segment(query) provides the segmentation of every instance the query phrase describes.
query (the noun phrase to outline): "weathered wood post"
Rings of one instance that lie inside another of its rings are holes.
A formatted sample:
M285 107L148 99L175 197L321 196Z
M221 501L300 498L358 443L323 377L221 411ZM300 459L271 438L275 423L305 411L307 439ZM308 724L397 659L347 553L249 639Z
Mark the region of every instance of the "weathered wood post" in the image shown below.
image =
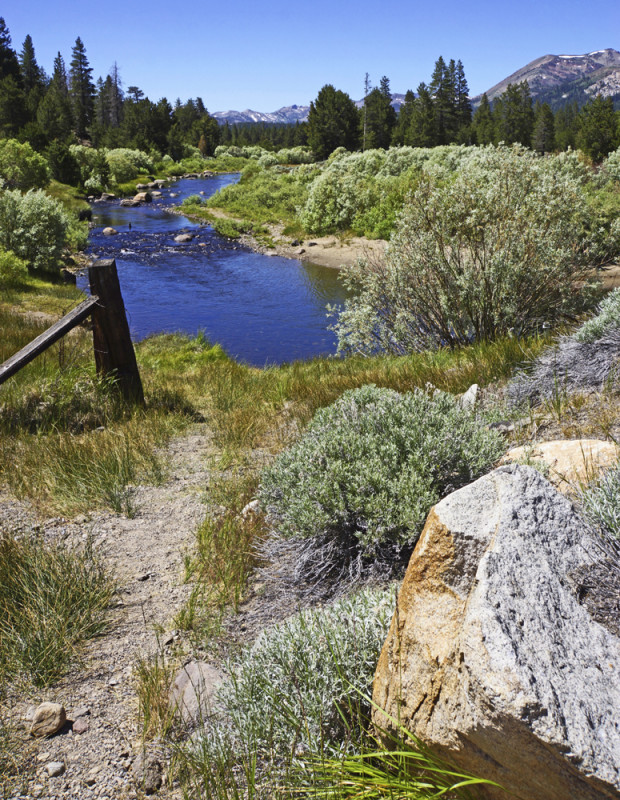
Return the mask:
M98 297L99 301L92 311L93 339L96 369L99 374L111 374L115 376L118 387L125 399L133 403L144 404L143 390L120 288L115 259L103 259L95 262L88 270L91 294Z

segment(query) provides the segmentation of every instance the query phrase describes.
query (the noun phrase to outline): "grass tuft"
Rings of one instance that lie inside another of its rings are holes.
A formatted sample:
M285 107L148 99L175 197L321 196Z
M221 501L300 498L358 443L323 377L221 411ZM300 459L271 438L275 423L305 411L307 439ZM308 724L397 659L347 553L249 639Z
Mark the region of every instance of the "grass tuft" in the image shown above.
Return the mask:
M36 535L19 538L9 532L0 534L0 674L4 679L24 674L37 685L46 686L58 678L75 655L79 642L97 635L105 627L106 613L115 588L110 577L89 546L81 550L71 549L61 545L48 544Z

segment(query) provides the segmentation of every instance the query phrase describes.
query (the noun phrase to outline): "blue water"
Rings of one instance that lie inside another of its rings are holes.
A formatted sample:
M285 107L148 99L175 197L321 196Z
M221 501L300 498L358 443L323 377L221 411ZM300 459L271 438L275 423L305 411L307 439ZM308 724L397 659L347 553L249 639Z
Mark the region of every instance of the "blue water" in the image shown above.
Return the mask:
M235 175L221 175L212 178L183 179L169 185L153 203L134 208L121 207L118 201L93 204L93 228L90 238L89 254L101 258L115 258L133 339L138 340L155 333L179 331L193 335L202 330L210 341L220 343L229 355L256 366L285 362L336 352L335 335L327 329L326 304L343 303L345 294L334 270L286 258L258 254L217 234L209 225L200 225L167 210L166 206L180 203L185 196L202 192L207 198L220 188L237 180ZM173 238L184 230L195 235L189 244L177 244ZM107 226L115 227L119 235L105 237L101 231ZM87 279L83 276L77 283L87 289Z

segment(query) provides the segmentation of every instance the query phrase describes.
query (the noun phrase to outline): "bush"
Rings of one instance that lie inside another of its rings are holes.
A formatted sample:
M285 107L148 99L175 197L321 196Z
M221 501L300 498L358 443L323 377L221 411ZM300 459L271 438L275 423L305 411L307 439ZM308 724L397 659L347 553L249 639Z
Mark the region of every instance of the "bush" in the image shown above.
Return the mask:
M108 150L105 155L109 166L110 174L114 182L118 184L128 182L135 178L139 174L144 172L148 173L154 171L154 164L150 157L144 152L139 150L126 148L119 148Z
M602 529L607 535L616 539L620 546L620 466L616 466L614 469L610 469L598 480L588 486L581 494L581 500L586 516L595 526Z
M24 195L18 190L4 192L0 194L0 247L12 251L20 258L26 261L31 268L37 270L52 270L57 267L71 227L71 221L64 210L62 204L49 196L42 190L30 190Z
M52 176L56 180L62 183L76 186L80 182L81 176L80 167L76 159L72 154L68 146L55 139L49 146L46 153Z
M28 274L26 262L15 255L13 252L0 249L0 287L5 288L9 288L20 284L26 279Z
M317 412L299 442L281 454L263 474L260 490L261 502L279 535L293 540L299 553L298 579L312 581L322 573L331 581L346 581L377 574L385 576L400 567L399 558L410 552L418 537L431 506L444 495L483 474L502 453L503 445L499 435L487 430L449 394L437 391L432 396L421 390L403 394L371 385L345 392L334 404ZM310 540L310 547L304 550L299 540Z
M599 307L598 314L585 322L574 334L573 337L576 341L584 343L592 343L602 338L604 334L614 328L620 328L620 288L616 288L603 300Z
M375 263L363 261L343 271L345 283L352 293L336 325L340 350L401 354L442 345L461 345L509 334L525 335L536 330L545 322L554 322L578 313L592 299L587 287L576 292L574 282L585 277L586 269L578 263L579 240L574 220L586 210L580 182L557 169L553 159L542 159L521 146L507 146L476 148L451 179L434 182L424 176L404 207L385 258Z
M369 715L369 703L361 696L369 694L380 650L386 637L394 606L394 592L367 589L324 608L298 613L283 623L264 630L251 647L229 666L230 678L218 692L218 704L224 711L220 723L208 722L201 739L196 739L190 759L203 776L204 787L213 789L220 769L229 774L238 772L241 765L253 761L263 779L270 765L283 772L292 761L311 754L351 752L358 746L363 723Z
M34 151L29 143L21 143L14 139L0 139L0 187L4 181L5 187L9 189L19 189L24 191L31 189L44 187L50 182L50 175L46 159Z

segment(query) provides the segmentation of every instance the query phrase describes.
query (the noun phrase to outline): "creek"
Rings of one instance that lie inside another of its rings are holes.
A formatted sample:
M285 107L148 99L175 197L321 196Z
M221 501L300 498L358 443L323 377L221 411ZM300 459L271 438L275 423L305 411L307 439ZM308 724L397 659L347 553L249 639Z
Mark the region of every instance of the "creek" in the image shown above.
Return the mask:
M262 366L336 353L336 337L327 327L326 304L342 304L346 295L335 270L295 260L256 253L233 240L220 236L207 224L196 223L167 209L182 202L185 197L203 192L206 199L220 188L238 180L238 175L220 175L208 178L183 179L167 184L157 199L134 208L121 206L118 200L93 203L93 225L89 240L89 255L93 258L115 258L132 337L135 341L161 332L179 332L194 335L202 330L209 341L220 344L230 356L256 366ZM188 243L176 243L173 238L183 232L191 233L193 238ZM108 226L118 230L117 235L103 235L103 229ZM77 284L87 291L87 279L82 275Z

